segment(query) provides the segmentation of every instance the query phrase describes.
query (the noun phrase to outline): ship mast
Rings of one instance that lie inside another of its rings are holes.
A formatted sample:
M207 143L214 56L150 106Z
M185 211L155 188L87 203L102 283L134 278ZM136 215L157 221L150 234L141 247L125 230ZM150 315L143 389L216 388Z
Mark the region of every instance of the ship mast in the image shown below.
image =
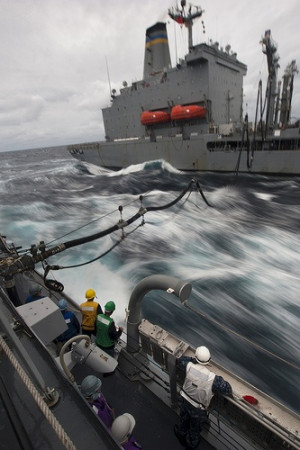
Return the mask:
M193 45L192 29L193 25L193 21L194 19L202 16L203 11L201 7L189 5L188 11L185 10L186 4L186 0L181 0L181 9L178 7L172 8L168 10L168 14L173 20L182 25L183 23L188 29L188 34L189 52L191 52Z

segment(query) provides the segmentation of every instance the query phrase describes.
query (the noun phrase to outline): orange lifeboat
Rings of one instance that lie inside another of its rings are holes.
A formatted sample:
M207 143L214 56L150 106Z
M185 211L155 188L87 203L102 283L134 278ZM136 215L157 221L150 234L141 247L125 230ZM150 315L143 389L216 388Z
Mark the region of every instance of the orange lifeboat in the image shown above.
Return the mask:
M199 118L204 118L206 115L206 108L202 106L196 105L176 105L172 108L171 115L171 119L176 121L176 120L180 121L181 120L187 120Z
M151 125L168 122L170 119L170 114L164 111L143 111L141 115L141 123L144 125Z

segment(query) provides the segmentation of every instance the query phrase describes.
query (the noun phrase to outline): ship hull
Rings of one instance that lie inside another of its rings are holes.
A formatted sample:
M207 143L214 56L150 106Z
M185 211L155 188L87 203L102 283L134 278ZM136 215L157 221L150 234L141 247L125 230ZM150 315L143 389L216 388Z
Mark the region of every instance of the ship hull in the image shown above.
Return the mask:
M233 172L237 171L241 172L286 175L300 175L300 150L256 150L251 159L251 154L245 150L234 149L229 147L221 150L215 149L207 150L208 139L204 136L192 136L187 140L177 137L157 139L155 143L147 139L127 140L108 142L96 142L69 146L68 149L72 156L80 160L111 169L118 169L154 160L164 160L179 170L192 171Z

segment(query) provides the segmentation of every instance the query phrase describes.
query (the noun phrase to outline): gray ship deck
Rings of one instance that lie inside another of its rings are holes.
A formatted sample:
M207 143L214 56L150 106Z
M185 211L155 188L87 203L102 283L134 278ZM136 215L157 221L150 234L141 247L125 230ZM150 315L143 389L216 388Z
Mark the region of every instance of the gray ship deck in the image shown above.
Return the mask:
M142 446L143 450L163 449L166 450L179 450L183 448L175 436L173 430L174 424L179 423L178 415L164 404L165 403L151 393L146 387L139 382L131 382L117 369L114 374L106 377L100 376L102 380L102 391L108 401L114 409L116 416L128 412L132 414L136 420L136 425L133 433L138 443ZM77 366L71 371L75 376L76 380L81 381L85 375L82 366ZM201 449L208 450L213 450L214 448L202 438L201 445ZM97 376L100 374L93 373Z
M209 431L203 430L202 449L222 449L243 448L247 450L256 448L278 450L283 448L300 449L298 434L299 426L299 417L274 400L212 361L212 369L226 378L234 388L235 395L232 399L215 396L212 403L211 424ZM151 449L183 449L173 432L173 427L179 420L177 413L167 405L172 398L176 402L172 395L172 380L168 383L168 374L155 368L153 372L157 372L159 383L155 383L151 373L147 373L140 369L144 362L144 354L141 360L128 353L125 356L123 349L119 354L119 366L113 375L105 376L93 371L85 364L77 364L71 371L78 386L86 375L94 373L102 378L104 395L115 411L116 416L126 412L132 413L136 420L134 435L144 450ZM22 367L30 374L35 366L47 386L56 390L59 394L60 400L51 410L78 450L86 447L107 449L120 448L76 388L63 374L54 361L53 344L49 343L46 350L45 345L31 333L30 329L13 320L18 318L18 310L14 310L7 298L4 289L0 286L1 339L7 337L7 348L20 360L18 341L22 344L27 364L21 362ZM8 419L0 434L3 443L10 434L11 439L6 448L43 448L47 449L72 448L63 446L25 387L16 369L3 352L0 359L0 418L2 425ZM139 327L144 351L148 348L147 337L151 337L151 347L155 355L159 356L158 349L167 349L172 355L179 345L185 353L193 350L169 333L165 332L162 346L157 342L163 331L143 318ZM247 394L257 397L260 405L258 409L247 404L241 399L246 389ZM27 292L23 284L29 280L21 276L16 286L21 294ZM33 380L39 392L41 384L34 375ZM56 326L57 316L54 320L50 319L47 325ZM15 339L11 327L12 323L17 324ZM78 314L77 305L70 301L74 309ZM41 280L39 275L32 273L34 277ZM49 303L44 298L45 305L49 308ZM56 294L52 299L57 301ZM35 316L38 308L33 311ZM137 372L139 377L134 380ZM14 443L16 439L20 446Z
M114 408L116 416L129 411L136 419L136 426L134 430L134 435L144 450L157 449L174 450L183 448L178 441L173 432L174 423L178 423L178 415L143 385L139 382L131 382L117 369L114 374L106 377L94 372L88 366L77 364L72 371L78 386L86 375L93 373L103 379L103 392L108 401ZM47 386L54 387L60 395L60 400L51 410L78 450L86 447L106 449L120 448L113 440L92 409L88 407L85 401L73 387L71 382L66 379L53 360L55 353L51 356L53 345L47 346L49 351L29 332L24 332L22 326L17 333L18 338ZM6 442L6 448L21 449L31 449L38 448L53 449L68 448L63 446L46 419L41 412L18 374L5 354L1 355L0 362L0 419L2 425L0 435L2 442ZM1 312L8 322L12 324L12 318L15 314L1 302ZM22 362L14 345L8 337L7 343L23 368L28 374L28 366ZM201 448L210 450L214 448L202 439ZM5 330L0 334L5 337ZM29 375L35 385L36 384L30 375L30 370ZM23 280L19 280L21 287Z
M1 425L0 438L2 443L1 448L14 449L56 449L56 450L75 447L65 445L68 441L67 434L77 450L87 447L95 450L100 448L115 449L120 448L102 426L92 409L87 405L85 400L65 377L54 362L52 357L41 344L30 332L24 332L21 328L17 335L27 356L24 352L26 364L9 336L6 340L6 333L1 329L1 335L7 343L8 350L16 360L17 369L12 363L7 354L1 351L0 366L0 417ZM49 410L40 396L36 399L35 391L39 394L42 390L32 375L37 369L40 380L45 380L46 386L54 388L59 395L59 401ZM5 311L1 304L1 315ZM5 317L10 321L9 315Z

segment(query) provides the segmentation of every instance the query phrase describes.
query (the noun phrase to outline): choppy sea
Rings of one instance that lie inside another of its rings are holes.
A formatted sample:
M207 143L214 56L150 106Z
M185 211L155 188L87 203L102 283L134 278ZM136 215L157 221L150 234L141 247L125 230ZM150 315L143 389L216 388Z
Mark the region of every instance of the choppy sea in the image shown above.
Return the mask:
M195 188L174 206L159 211L149 212L129 226L90 243L73 248L50 258L48 264L67 266L83 264L95 259L92 263L73 268L56 271L51 275L65 285L65 291L81 304L87 288L95 288L100 304L113 299L117 305L115 320L121 326L125 321L125 309L134 286L146 276L157 273L171 275L190 282L194 288L185 308L175 296L157 291L150 293L142 302L143 313L146 318L174 333L195 346L205 345L210 348L213 359L296 411L300 413L300 297L300 177L276 177L204 173L190 174L180 172L162 161L150 162L115 172L78 161L62 151L29 150L16 152L0 153L0 233L25 250L44 240L48 247L106 230L116 224L133 216L140 207L162 206L172 202L186 187L192 178L196 178L209 205ZM39 264L35 267L42 272L43 267Z

